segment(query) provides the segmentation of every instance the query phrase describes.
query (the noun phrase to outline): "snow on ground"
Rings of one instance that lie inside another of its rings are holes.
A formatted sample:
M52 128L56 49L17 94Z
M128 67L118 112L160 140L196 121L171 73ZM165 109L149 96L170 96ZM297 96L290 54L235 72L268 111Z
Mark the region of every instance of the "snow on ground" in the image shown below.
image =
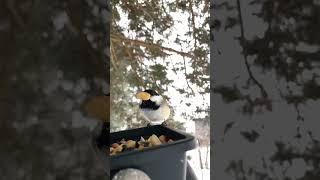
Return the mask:
M188 161L190 165L193 169L198 179L199 180L209 180L210 178L210 147L197 147L196 149L188 151L187 154L190 158ZM186 132L192 134L196 133L195 132L195 122L193 121L187 121L185 125L186 125ZM200 150L202 165L202 167L200 161L199 150ZM202 169L200 168L203 167ZM207 165L206 163L207 161Z
M205 167L206 155L207 148L205 147L201 147L201 148L197 148L193 150L187 152L187 156L190 156L191 158L192 159L188 161L190 165L193 169L195 173L198 178L198 180L209 180L210 178L210 148L209 148L207 160L207 165L209 166ZM199 154L199 149L200 149L202 162L203 162L203 169L201 169Z

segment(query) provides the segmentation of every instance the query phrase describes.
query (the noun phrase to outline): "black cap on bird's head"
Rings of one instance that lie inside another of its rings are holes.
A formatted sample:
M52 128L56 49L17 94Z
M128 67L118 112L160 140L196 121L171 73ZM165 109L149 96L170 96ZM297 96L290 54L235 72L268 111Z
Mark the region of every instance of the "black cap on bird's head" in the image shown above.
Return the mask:
M146 89L148 90L142 91L148 93L152 96L156 96L159 95L156 91L151 89Z
M146 89L148 90L141 91L136 94L136 98L142 100L140 106L142 108L150 108L155 109L159 108L160 103L162 102L162 98L156 91L151 89Z

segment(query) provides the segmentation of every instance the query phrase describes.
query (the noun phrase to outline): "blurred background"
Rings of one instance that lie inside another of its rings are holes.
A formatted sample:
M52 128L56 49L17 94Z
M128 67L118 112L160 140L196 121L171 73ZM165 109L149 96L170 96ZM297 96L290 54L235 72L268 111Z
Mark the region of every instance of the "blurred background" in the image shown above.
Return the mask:
M108 15L110 11L106 1L96 0L45 1L39 0L32 0L10 1L0 1L0 140L1 144L0 153L0 179L15 180L26 180L81 179L100 180L105 178L108 164L100 161L102 160L92 148L93 136L99 133L103 122L108 120L106 115L96 116L96 111L101 112L93 106L91 102L102 97L109 88L108 75L109 69L108 65L107 46L106 42L109 24ZM105 111L105 107L100 103L99 107Z
M148 123L142 118L138 112L138 100L135 99L135 93L139 90L150 88L155 90L162 95L168 100L172 112L168 122L169 126L194 134L198 140L199 148L188 153L188 157L199 179L209 179L210 157L209 118L209 87L210 89L209 78L209 1L197 1L191 0L185 1L155 0L123 1L111 0L112 13L110 41L110 54L111 60L110 67L111 83L110 87L111 99L111 123L110 121L111 131L117 131L145 126Z
M276 0L215 0L212 4L213 9L212 22L213 40L214 47L212 51L214 62L214 88L215 88L213 105L215 109L214 118L214 149L213 153L214 161L214 179L233 180L244 179L267 180L311 180L320 179L320 173L319 169L320 161L319 153L320 149L319 143L320 139L319 127L320 83L320 38L319 34L320 14L320 4L318 0L304 1L294 0L290 1Z

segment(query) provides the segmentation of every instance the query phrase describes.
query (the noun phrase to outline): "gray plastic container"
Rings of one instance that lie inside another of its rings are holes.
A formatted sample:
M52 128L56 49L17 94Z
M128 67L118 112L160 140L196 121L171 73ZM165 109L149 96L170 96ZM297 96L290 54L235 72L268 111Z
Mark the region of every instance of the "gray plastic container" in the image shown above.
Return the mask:
M120 153L116 155L110 157L110 165L111 163L110 171L111 179L119 171L123 169L129 168L133 168L141 170L147 174L152 180L186 180L187 168L186 151L196 148L196 142L194 137L188 134L181 132L159 125L141 128L111 133L110 134L110 140L109 147L112 143L119 142L122 138L134 140L139 140L141 136L144 137L148 137L154 134L158 136L164 135L175 141L173 142L164 144L154 147L148 148L144 150L140 151L129 151Z

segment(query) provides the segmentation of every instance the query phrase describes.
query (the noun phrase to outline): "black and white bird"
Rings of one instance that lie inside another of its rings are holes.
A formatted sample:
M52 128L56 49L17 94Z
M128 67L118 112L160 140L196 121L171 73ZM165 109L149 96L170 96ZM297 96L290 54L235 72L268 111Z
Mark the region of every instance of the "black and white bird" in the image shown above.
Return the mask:
M154 125L159 124L166 125L165 121L169 118L170 114L170 109L166 100L154 90L149 89L142 92L138 92L135 97L141 100L140 106L139 104L139 109L142 115L149 123L148 125Z

